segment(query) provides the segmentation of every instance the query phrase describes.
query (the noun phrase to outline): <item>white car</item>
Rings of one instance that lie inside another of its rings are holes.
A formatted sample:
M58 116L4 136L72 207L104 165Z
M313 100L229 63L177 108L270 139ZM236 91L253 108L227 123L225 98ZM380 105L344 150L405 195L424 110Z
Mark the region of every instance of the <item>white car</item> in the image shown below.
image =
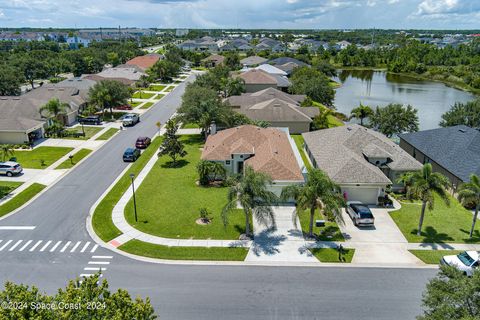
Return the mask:
M458 269L468 276L472 276L473 272L479 265L479 253L475 251L466 251L456 255L444 256L440 262L440 264L444 264L447 265L452 266Z
M122 122L123 126L132 126L140 122L140 118L137 114L131 113L126 115L122 118Z
M6 162L0 162L0 174L3 174L9 177L11 177L15 175L18 175L22 173L23 169L20 164L17 163L12 161L8 161Z

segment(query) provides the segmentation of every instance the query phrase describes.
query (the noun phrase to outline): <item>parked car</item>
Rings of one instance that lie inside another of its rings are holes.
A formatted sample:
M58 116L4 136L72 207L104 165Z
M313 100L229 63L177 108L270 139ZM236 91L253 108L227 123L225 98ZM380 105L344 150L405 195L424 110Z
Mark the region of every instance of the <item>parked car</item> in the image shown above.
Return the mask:
M479 253L475 251L465 251L457 255L451 255L445 256L441 259L440 264L452 266L458 269L468 276L472 276L473 272L479 265Z
M127 148L124 152L123 157L123 161L126 162L134 162L140 157L141 153L141 152L139 149L135 148Z
M82 117L78 117L78 122L82 124L88 124L99 125L103 122L102 121L101 117L96 115L91 115L93 116Z
M9 177L11 177L15 175L17 175L23 172L23 167L22 169L21 165L16 162L12 161L8 161L4 162L0 162L0 174L3 174Z
M125 105L123 105L115 107L115 109L120 110L132 110L132 106L131 106L127 104Z
M151 143L151 139L148 137L139 137L136 141L136 145L135 143L136 148L141 149L146 149Z
M350 216L355 226L374 226L374 217L371 211L368 206L358 201L351 201L347 203L347 212Z
M123 116L122 121L123 126L133 126L139 122L140 122L140 118L139 115L132 113L126 114L128 115Z

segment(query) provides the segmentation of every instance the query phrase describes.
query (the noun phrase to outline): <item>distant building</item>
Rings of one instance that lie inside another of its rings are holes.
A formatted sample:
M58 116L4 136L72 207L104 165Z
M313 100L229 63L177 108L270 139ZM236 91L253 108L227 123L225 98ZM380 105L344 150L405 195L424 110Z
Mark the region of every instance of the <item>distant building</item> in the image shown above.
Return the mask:
M189 29L176 29L175 35L178 37L182 37L187 35L189 33Z

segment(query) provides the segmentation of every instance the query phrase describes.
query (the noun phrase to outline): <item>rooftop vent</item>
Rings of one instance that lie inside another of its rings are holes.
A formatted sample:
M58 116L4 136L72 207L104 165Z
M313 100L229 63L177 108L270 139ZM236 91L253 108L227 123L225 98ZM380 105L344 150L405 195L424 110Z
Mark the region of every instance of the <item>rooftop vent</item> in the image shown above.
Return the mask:
M459 129L460 132L465 133L466 133L466 130L464 129Z

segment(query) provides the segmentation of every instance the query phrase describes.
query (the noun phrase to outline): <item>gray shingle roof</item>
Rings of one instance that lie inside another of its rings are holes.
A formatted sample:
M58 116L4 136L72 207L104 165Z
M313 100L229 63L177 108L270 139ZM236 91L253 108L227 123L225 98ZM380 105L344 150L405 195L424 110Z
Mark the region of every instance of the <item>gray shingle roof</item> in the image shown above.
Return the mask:
M268 60L264 58L257 56L251 56L240 60L240 63L243 65L251 66L255 65L259 65L266 62Z
M400 138L411 145L463 181L470 181L469 177L472 173L480 175L480 131L463 125L435 129L405 134L401 134Z

